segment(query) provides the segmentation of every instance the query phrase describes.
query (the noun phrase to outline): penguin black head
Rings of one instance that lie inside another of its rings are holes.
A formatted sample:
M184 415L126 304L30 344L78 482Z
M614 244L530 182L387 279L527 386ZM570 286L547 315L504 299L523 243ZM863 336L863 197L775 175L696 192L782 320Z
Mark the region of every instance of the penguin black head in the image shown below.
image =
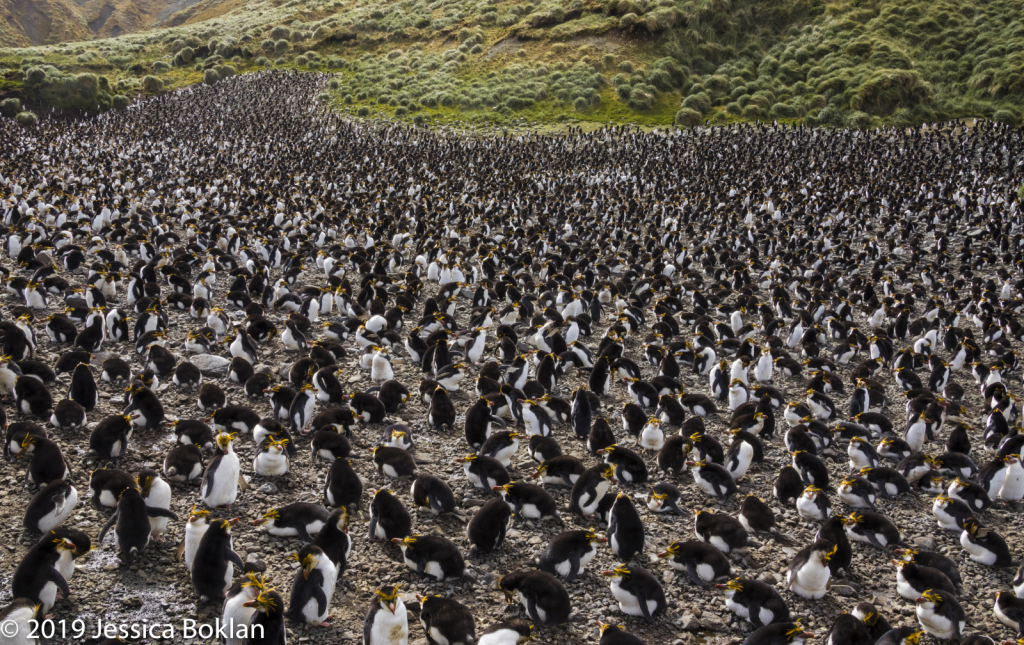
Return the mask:
M399 589L400 585L386 586L379 589L374 590L374 594L382 609L386 609L394 614L401 600L399 594Z

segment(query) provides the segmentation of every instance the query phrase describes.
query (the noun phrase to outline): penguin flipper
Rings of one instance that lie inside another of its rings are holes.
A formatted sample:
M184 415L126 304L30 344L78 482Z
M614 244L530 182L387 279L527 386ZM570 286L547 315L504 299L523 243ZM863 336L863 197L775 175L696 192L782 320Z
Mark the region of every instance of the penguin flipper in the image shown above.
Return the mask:
M690 581L699 586L704 587L708 586L709 584L701 579L697 573L696 569L696 565L692 563L687 563L687 574Z
M226 549L225 558L234 564L240 568L238 569L244 569L244 563L240 557L236 552L229 548Z
M687 518L688 514L678 507L677 503L673 501L669 506L676 514Z
M322 587L323 581L322 575L321 573L319 581L315 581L311 586L310 593L312 598L316 600L317 606L318 614L323 614L327 612L328 606L328 600Z
M55 584L63 594L64 598L68 597L72 594L65 578L56 568L51 567L45 573L49 581Z
M183 538L179 543L175 553L175 561L178 562L182 561L185 548L185 542Z
M147 515L150 517L165 517L177 520L179 519L177 515L168 509L165 509L157 507L147 507Z
M764 625L759 615L761 608L760 604L754 601L753 601L748 604L748 619L753 624L755 629L759 629L764 626Z
M526 609L528 614L534 623L544 624L544 621L540 619L536 607L536 602L533 597L524 595L524 599L526 603Z
M565 581L567 584L572 582L579 573L580 559L579 554L574 553L569 556L570 570Z
M874 533L869 531L865 534L870 544L880 551L886 551L886 546L882 544Z
M110 528L114 526L119 516L119 508L112 515L107 522L103 527L99 536L98 542L102 543L106 533Z
M443 506L435 493L431 492L427 496L428 502L431 508L440 513L444 512Z
M299 524L296 528L297 533L299 538L308 543L312 543L313 539L308 532L305 524Z
M375 535L378 519L376 515L371 513L370 522L369 521L368 542L373 542L375 539Z
M571 488L574 484L567 473L562 473L561 478L565 484Z
M494 424L501 428L506 428L507 426L506 422L502 418L492 415L489 418L490 423Z
M244 478L242 474L239 474L238 479L238 485L239 489L243 492L247 491L249 487L248 482Z
M653 623L654 621L647 605L647 599L645 594L641 590L637 590L635 594L639 602L640 609L643 616L648 623Z

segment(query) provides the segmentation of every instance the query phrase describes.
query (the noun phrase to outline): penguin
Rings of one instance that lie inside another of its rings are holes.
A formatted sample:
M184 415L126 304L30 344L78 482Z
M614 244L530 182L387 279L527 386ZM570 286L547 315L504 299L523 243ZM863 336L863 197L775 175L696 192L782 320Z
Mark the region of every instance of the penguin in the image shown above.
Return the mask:
M316 403L316 396L317 390L311 384L304 384L296 394L291 403L288 410L288 416L293 432L303 432L308 423L312 419L313 413Z
M454 495L451 489L445 481L432 475L419 474L410 488L410 493L414 506L418 508L425 508L433 515L456 512L456 503Z
M782 503L787 505L801 496L805 488L803 481L800 476L799 472L791 466L785 466L779 470L777 478L773 487L773 495Z
M906 626L888 630L876 640L876 645L920 645L920 637L925 633L919 630L915 627Z
M253 431L261 420L260 416L249 407L241 405L227 405L213 411L208 420L213 428L218 431L239 434L245 434Z
M750 540L746 531L738 520L729 515L694 509L694 533L699 539L712 545L726 554L757 545Z
M959 603L951 594L940 590L928 590L915 600L916 607L915 612L919 623L923 631L942 640L960 640L966 625L966 615Z
M56 567L63 553L73 553L78 546L69 540L50 531L36 545L30 548L16 568L11 579L11 598L24 598L40 605L39 615L46 615L58 599L70 597L71 593L64 575Z
M531 570L523 569L507 574L499 579L498 586L509 604L516 603L522 604L532 623L548 626L556 626L567 622L571 609L571 599L563 584L551 574L541 570Z
M456 545L444 537L431 535L413 535L402 538L394 537L391 541L399 546L402 552L404 561L409 568L430 579L436 581L462 577L465 569L465 562Z
M225 645L245 645L245 635L251 618L255 611L252 607L247 607L243 605L253 601L268 588L264 580L253 573L248 573L245 577L236 578L226 593L222 607L221 622L224 626L224 630L228 635L225 641Z
M412 519L404 505L388 489L381 489L374 492L370 505L369 530L367 540L371 542L378 538L390 541L396 539L400 540L410 535L412 527Z
M939 553L908 548L894 549L894 552L900 559L909 562L914 562L919 565L936 569L942 572L954 585L959 586L962 584L962 579L956 564L953 560Z
M896 575L897 582L896 589L898 594L908 600L914 600L928 589L939 589L950 593L955 596L957 592L956 588L946 575L937 569L919 565L913 562L902 560L893 560L897 570Z
M517 645L532 640L532 625L528 621L518 618L512 618L489 626L480 636L477 645Z
M407 609L400 595L399 585L381 587L373 591L374 597L369 606L364 621L363 640L361 645L403 645L407 643L409 632Z
M808 452L802 451L798 451L792 454L792 465L798 472L803 482L808 486L815 486L824 490L828 491L832 490L829 484L829 475L828 468L820 458Z
M428 645L470 645L476 641L475 624L471 611L456 600L438 595L421 596L417 593L416 597L420 604L420 621L427 638Z
M836 617L826 639L826 645L873 645L873 640L862 620L851 613L843 613Z
M570 494L569 511L581 514L586 520L591 520L597 511L599 506L608 493L611 484L616 481L615 471L616 467L612 464L607 465L598 465L585 470L576 481Z
M932 506L932 513L935 517L939 528L954 531L958 533L964 530L967 521L975 518L968 505L958 500L953 499L944 494L940 494L935 499Z
M870 544L880 551L884 551L891 545L903 545L900 531L890 519L881 514L868 511L855 511L850 515L845 527L846 533L851 540Z
M609 545L619 561L626 562L643 553L645 537L644 524L630 498L625 492L619 492L616 497L610 512L607 532Z
M241 480L240 462L238 456L234 451L232 445L235 435L222 432L216 436L216 444L221 453L215 456L209 463L203 475L201 489L202 501L210 508L224 507L230 509L236 500Z
M804 489L803 494L797 499L796 508L798 515L804 520L813 522L826 520L831 514L832 510L830 505L830 501L826 493L816 486L809 486Z
M492 423L505 428L504 421L492 414L487 399L481 397L465 412L465 437L467 442L473 450L478 451L492 433Z
M324 494L325 506L332 508L346 507L359 504L362 493L362 483L359 477L352 468L349 460L342 458L336 458L329 468L324 487Z
M539 558L537 568L550 574L564 577L566 584L571 584L579 574L583 573L586 566L598 552L595 544L608 543L607 539L596 534L592 529L563 532L553 538Z
M639 484L648 482L648 473L645 461L638 454L626 448L614 444L598 451L604 458L605 463L616 465L616 478L628 484L634 483Z
M754 631L743 641L742 645L804 645L805 640L814 638L814 634L804 631L798 622L781 622L766 625Z
M1024 601L1009 592L1000 591L996 593L993 608L993 612L999 622L1014 630L1019 635L1024 633Z
M76 488L65 480L60 479L49 483L40 489L33 497L26 508L22 524L26 529L46 534L57 527L69 517L78 503L78 494Z
M479 455L494 458L507 468L511 465L511 460L518 450L520 436L517 432L509 431L500 431L494 433L484 441L477 451Z
M331 424L325 426L314 433L310 446L314 459L322 459L330 463L339 458L348 458L352 451L351 444L343 433L344 428L338 424Z
M473 549L479 554L491 553L501 547L512 518L512 510L500 497L488 501L477 510L467 525L466 535Z
M132 418L134 425L147 429L155 429L160 427L165 419L163 407L158 396L149 388L143 385L136 384L129 387L129 392L132 397L129 405L125 408L124 413L137 412Z
M312 544L306 544L291 556L299 562L300 569L294 575L286 618L298 622L324 627L331 626L328 622L330 600L333 595L337 579L337 571L333 563L320 548Z
M556 501L550 493L539 486L526 483L514 481L500 486L495 486L491 489L498 493L509 506L515 516L525 519L539 520L554 519L561 524L561 519L558 514Z
M330 512L324 525L317 534L312 543L321 549L334 564L338 577L346 570L352 549L352 541L348 533L349 515L346 507L341 507ZM309 527L307 523L307 534Z
M52 440L31 434L26 434L21 443L21 449L16 455L18 459L25 458L30 459L26 472L26 479L28 483L37 486L45 485L60 479L68 479L72 472L68 463L57 444Z
M791 620L789 609L784 599L774 587L758 580L747 578L737 578L716 586L720 589L725 590L725 606L740 618L748 621L754 625L755 629L776 623L786 623Z
M542 483L552 485L564 485L571 488L585 469L581 461L574 457L566 455L560 455L538 465L537 469L533 476L534 479L540 479Z
M149 511L150 508L169 510L171 501L171 488L159 475L154 469L141 469L136 479L136 483ZM169 517L164 515L150 515L150 534L152 541L161 542L166 531Z
M41 418L46 418L53 405L53 399L48 389L40 380L31 376L22 375L18 377L14 387L14 395L16 408L22 415Z
M662 482L654 486L648 497L648 507L652 512L659 513L667 513L672 512L680 516L688 516L679 506L681 498L681 493L678 487L674 484L667 482Z
M89 490L94 508L106 507L113 508L117 506L119 497L123 489L137 487L135 479L129 474L119 470L99 468L91 473Z
M90 452L102 459L117 459L125 455L129 447L129 441L133 432L132 415L127 414L108 416L98 423L90 435L89 442Z
M174 447L165 456L163 464L163 474L169 481L182 482L191 481L201 476L203 469L203 459L201 450L197 445L187 444Z
M960 537L960 543L967 552L970 559L981 564L997 567L1007 567L1012 565L1012 559L1005 540L1002 536L988 528L981 525L977 520L970 519L965 522L963 531Z
M289 469L289 458L287 450L288 438L277 439L272 436L266 436L258 443L253 463L253 470L256 475L263 477L274 477L286 474Z
M586 388L583 385L574 391L571 400L570 424L577 439L585 440L591 435L592 415L592 409L590 405L589 399L586 395Z
M673 541L665 551L657 554L658 559L666 559L671 567L679 571L685 571L690 581L698 586L706 587L718 580L731 574L731 566L727 557L715 546L696 540L688 540L683 542Z
M841 501L853 508L868 508L872 510L876 510L874 504L876 497L875 488L873 484L863 477L857 476L848 476L841 481L837 489L838 495Z
M190 419L186 420L174 420L172 424L174 431L177 436L178 443L189 446L194 446L204 450L213 450L215 445L214 436L210 426L199 420Z
M528 445L528 453L533 460L538 463L542 463L555 457L560 456L562 452L557 440L551 437L543 437L539 435L534 435L529 438Z
M163 517L177 520L177 516L167 509L147 506L139 490L133 487L122 491L115 512L101 530L98 540L101 544L108 530L116 525L115 532L119 553L119 557L124 564L130 564L149 542L151 537L151 527L150 518Z
M200 602L207 602L221 599L230 588L235 566L244 570L244 564L239 556L232 548L231 527L238 522L238 517L230 520L218 520L210 521L207 529L203 534L194 554L191 568L193 588Z
M450 432L454 428L454 424L456 416L456 411L448 393L442 386L438 385L435 389L429 403L427 417L428 423L434 428Z
M861 620L867 630L870 639L876 641L892 629L890 623L879 612L874 605L869 602L862 602L857 604L851 614L859 620Z
M245 645L285 645L287 637L284 616L284 600L280 593L272 589L269 589L260 593L258 597L254 600L243 603L243 607L250 607L255 610L249 623L248 630L249 637Z
M643 616L648 623L653 623L655 618L666 611L667 603L662 586L654 576L642 568L623 565L618 565L614 569L603 571L602 575L608 578L610 582L612 594L618 602L620 610L627 615L636 616Z
M98 391L90 366L84 363L80 363L73 372L68 394L68 399L74 401L82 406L86 412L90 412L94 410L98 402Z
M416 472L416 465L414 457L408 452L399 448L394 448L386 446L375 446L372 450L373 461L377 468L378 474L393 478L414 476Z
M753 495L748 495L742 503L737 518L739 522L748 533L755 532L765 532L770 533L779 540L786 540L776 528L776 520L774 512L763 500Z
M790 562L787 575L787 587L792 591L803 598L810 600L816 600L822 598L827 591L828 582L831 576L829 561L839 548L830 542L819 539L797 552Z
M74 432L83 429L87 423L87 417L85 408L75 401L68 399L62 399L55 407L50 419L50 423L56 428L63 431Z
M329 521L329 511L324 507L318 504L307 502L295 502L279 507L272 508L262 514L262 518L252 521L252 525L272 535L283 537L297 536L302 541L309 543L314 541L311 536L319 533Z
M727 497L737 492L738 488L729 471L720 465L703 461L688 461L686 463L698 487L706 494L713 497Z
M0 624L5 625L5 643L9 645L38 645L42 640L31 636L38 625L45 619L38 611L41 607L30 598L13 598L10 603L0 610ZM9 630L11 636L6 635Z

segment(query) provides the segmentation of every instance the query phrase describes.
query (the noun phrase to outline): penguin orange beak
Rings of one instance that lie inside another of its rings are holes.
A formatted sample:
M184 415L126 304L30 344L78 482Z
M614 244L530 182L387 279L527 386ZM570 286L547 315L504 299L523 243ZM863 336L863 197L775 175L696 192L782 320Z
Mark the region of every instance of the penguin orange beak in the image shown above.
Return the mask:
M237 525L241 519L237 517L234 518L228 519L227 522L232 525Z
M606 570L601 572L602 577L603 576L614 576L615 572L611 570Z
M724 584L716 584L715 587L719 589L724 589L728 588L728 585ZM660 558L660 553L659 556Z
M602 537L598 537L593 541L600 543L607 543L609 539Z
M657 553L657 557L660 558L665 558L669 556L669 553L666 551L662 552Z
M248 601L243 603L242 607L248 607L253 608L251 607L256 607L258 603L254 600L250 601Z
M262 519L257 519L252 521L252 525L255 526L260 526L265 521Z
M404 543L404 540L401 538L392 538L392 540L391 540L393 543L400 544Z
M492 489L492 491L499 492L504 490L505 489L501 486L493 486Z

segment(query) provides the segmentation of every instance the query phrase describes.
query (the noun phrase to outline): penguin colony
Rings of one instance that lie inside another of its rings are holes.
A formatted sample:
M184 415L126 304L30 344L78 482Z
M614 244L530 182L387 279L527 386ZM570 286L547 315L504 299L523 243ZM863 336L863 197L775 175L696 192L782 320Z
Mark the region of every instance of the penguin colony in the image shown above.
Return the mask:
M1024 618L1019 509L1024 494L1018 344L1024 342L1021 213L1015 194L1024 158L1022 133L984 123L865 133L766 126L661 134L622 130L484 139L347 122L313 102L325 75L263 72L172 93L91 119L20 130L9 119L0 123L3 254L2 353L7 518L25 525L12 555L5 554L6 620L116 613L117 593L158 585L198 615L262 629L263 638L230 638L231 643L360 640L368 645L549 642L664 643L700 629L706 638L743 637L749 645L799 644L814 636L832 645L915 645L925 638L989 643L1018 637Z

